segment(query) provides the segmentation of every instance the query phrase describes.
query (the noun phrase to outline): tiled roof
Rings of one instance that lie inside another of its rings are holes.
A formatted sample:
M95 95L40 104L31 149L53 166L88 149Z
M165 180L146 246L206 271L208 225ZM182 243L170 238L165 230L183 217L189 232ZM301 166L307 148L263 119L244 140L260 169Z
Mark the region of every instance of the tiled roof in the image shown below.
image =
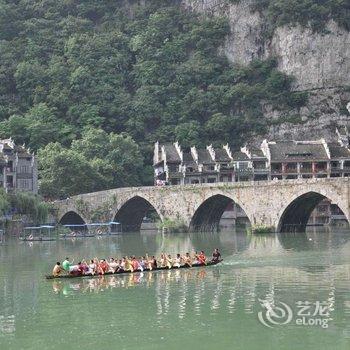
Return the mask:
M300 160L328 160L327 153L322 143L304 143L292 141L282 141L274 143L269 143L269 147L271 156L271 161L277 161Z
M255 148L250 148L250 153L252 158L263 158L267 159L266 158L264 154L261 149Z
M186 165L191 166L189 165L195 166L197 165L191 153L192 152L189 152L183 151L183 163Z
M350 158L350 150L347 148L343 146L342 146L338 143L328 143L328 147L330 152L331 158Z
M230 162L231 160L226 150L222 148L218 148L216 149L215 150L215 157L216 161L226 162Z
M31 155L25 147L21 146L15 146L15 151L18 152L19 155L25 156L29 156Z
M237 151L232 154L232 157L235 162L236 161L245 161L249 160L249 157L244 153L240 151Z
M215 163L212 159L208 150L206 149L199 149L197 150L198 158L198 163L203 164L213 164Z
M166 159L168 163L181 163L181 160L179 155L174 145L172 144L164 144L164 147L166 155Z

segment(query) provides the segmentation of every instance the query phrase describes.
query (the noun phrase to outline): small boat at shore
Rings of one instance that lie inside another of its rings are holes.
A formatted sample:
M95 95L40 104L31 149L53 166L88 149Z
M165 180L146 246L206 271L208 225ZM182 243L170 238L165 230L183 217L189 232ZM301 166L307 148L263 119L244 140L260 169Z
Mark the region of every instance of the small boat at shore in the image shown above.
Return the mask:
M192 266L184 265L177 267L168 268L166 267L158 267L151 270L147 269L142 270L144 271L137 270L132 272L130 271L123 271L112 273L114 272L107 272L102 275L98 274L92 275L94 274L75 275L71 275L69 274L56 276L50 275L45 275L46 279L50 280L55 279L68 279L73 278L96 277L105 276L118 275L133 274L142 272L163 271L173 270L184 269L189 269L201 267L205 267L214 266L222 262L224 260L222 259L221 259L217 261L211 261L205 264L193 264Z
M70 234L61 234L59 235L60 239L64 239L81 238L88 238L95 237L95 234L85 233L78 233L74 234L68 233Z
M35 237L31 238L25 237L20 237L19 240L29 242L35 242L52 241L56 241L56 238L50 237Z

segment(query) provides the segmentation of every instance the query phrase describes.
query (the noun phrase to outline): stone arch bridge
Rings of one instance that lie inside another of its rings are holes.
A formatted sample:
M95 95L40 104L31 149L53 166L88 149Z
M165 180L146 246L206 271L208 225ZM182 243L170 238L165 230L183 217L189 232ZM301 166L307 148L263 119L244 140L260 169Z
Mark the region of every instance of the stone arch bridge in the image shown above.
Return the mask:
M229 202L234 201L244 210L252 225L273 227L279 232L303 232L312 211L322 199L328 198L342 210L348 221L350 217L349 198L349 186L350 182L348 178L317 178L315 179L305 179L251 182L206 184L179 186L121 188L79 195L65 200L55 202L57 218L57 222L65 224L117 221L121 222L124 231L132 231L140 229L145 214L151 209L156 211L160 220L172 220L185 225L188 229L197 230L211 230L218 226L221 217Z

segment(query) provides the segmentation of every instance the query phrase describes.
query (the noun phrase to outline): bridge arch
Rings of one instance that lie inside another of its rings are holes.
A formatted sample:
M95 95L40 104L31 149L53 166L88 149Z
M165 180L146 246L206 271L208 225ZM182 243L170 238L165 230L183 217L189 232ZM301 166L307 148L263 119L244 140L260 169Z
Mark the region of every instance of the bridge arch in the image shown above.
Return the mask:
M79 214L75 211L74 210L70 210L66 212L65 212L58 221L59 224L64 225L83 225L87 223L87 221Z
M331 204L336 204L345 216L349 223L348 213L344 205L331 195L320 190L321 191L310 191L302 193L295 195L292 199L280 212L278 216L278 220L277 231L282 233L289 232L305 232L307 224L309 220L311 214L318 204L324 199L328 199L333 203Z
M217 193L209 196L203 200L201 202L195 209L190 221L190 230L199 231L213 231L218 229L220 221L226 209L230 203L234 203L237 205L243 210L249 221L251 224L251 217L240 203L236 200L230 196L222 193Z
M126 199L113 213L112 221L121 222L123 232L140 231L143 220L146 215L151 213L157 217L162 221L164 216L162 214L155 204L152 203L150 199L142 197L144 196L135 195L130 198Z

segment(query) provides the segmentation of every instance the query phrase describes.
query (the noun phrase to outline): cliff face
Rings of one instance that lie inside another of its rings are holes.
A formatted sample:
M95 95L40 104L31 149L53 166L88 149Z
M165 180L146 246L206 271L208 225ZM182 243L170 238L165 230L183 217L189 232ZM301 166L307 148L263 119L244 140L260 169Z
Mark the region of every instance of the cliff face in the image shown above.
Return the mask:
M255 58L264 59L272 56L277 58L280 70L295 77L294 89L300 91L308 91L310 95L308 105L298 110L286 111L282 113L270 110L266 107L265 117L272 121L268 136L278 138L314 138L322 136L328 138L332 137L336 125L346 125L350 120L350 115L345 106L350 100L350 33L332 21L328 22L326 34L315 33L311 30L300 26L286 26L275 29L273 37L267 40L264 36L264 31L266 20L263 13L251 12L251 0L243 0L236 5L225 0L183 0L183 4L187 9L205 14L226 16L230 22L231 31L223 48L224 52L232 62L245 65ZM298 116L293 123L285 122L292 116Z

